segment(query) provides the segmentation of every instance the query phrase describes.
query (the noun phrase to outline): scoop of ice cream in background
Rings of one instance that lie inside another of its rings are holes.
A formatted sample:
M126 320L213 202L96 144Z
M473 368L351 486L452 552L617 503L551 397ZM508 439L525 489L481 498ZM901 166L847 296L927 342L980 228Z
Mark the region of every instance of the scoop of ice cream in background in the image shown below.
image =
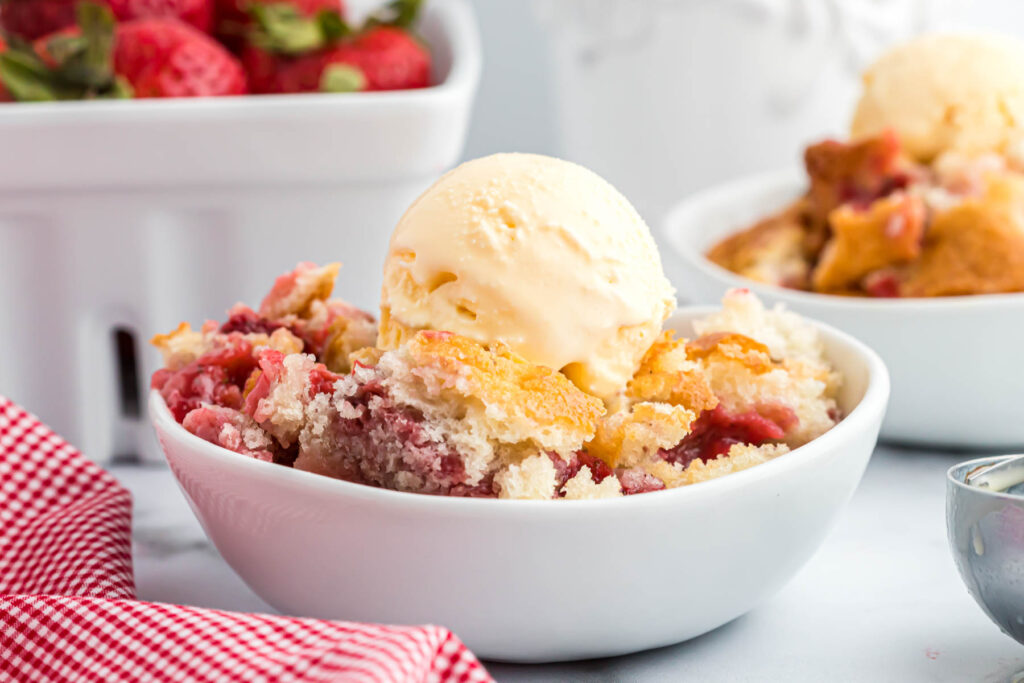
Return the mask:
M1019 141L1024 131L1024 44L1005 36L938 34L921 37L891 49L866 70L863 76L863 90L850 129L854 138L874 136L891 127L899 135L907 152L918 161L930 161L944 152L952 151L973 155L989 152L1006 152Z
M384 273L379 346L393 348L418 329L448 330L488 344L499 340L530 361L562 371L583 390L607 399L624 386L675 306L674 290L665 276L651 231L630 203L604 179L579 165L550 157L528 154L499 154L467 162L442 177L411 205L393 232Z

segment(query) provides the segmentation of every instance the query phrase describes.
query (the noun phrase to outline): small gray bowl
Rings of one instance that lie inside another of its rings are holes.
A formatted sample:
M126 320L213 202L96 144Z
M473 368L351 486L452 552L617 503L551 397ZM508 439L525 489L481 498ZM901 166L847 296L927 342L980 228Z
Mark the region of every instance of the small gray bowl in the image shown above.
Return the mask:
M1024 486L1018 485L1002 493L964 483L967 475L980 466L990 465L1014 456L1000 456L971 460L952 467L947 474L947 530L952 552L962 578L970 593L986 613L1007 634L1024 645Z

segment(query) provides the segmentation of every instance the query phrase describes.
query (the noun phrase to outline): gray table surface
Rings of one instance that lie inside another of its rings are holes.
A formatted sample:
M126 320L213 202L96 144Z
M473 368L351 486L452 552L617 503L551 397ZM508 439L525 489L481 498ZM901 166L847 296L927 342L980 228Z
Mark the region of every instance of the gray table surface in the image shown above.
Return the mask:
M944 470L965 456L882 447L876 451L862 484L819 552L781 592L747 615L705 636L674 646L618 658L551 665L487 665L498 681L744 681L832 682L963 682L1002 683L1024 668L1024 648L1000 632L975 605L957 575L947 547L944 519ZM274 612L241 582L206 539L165 467L115 466L111 470L134 494L134 541L136 582L140 599L246 611Z

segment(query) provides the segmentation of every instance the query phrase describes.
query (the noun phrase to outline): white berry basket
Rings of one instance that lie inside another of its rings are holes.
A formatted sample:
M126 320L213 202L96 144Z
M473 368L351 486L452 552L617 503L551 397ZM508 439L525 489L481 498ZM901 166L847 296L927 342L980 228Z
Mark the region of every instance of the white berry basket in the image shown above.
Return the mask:
M199 321L219 315L237 299L256 302L270 279L303 260L343 262L336 293L370 309L378 300L382 265L390 230L409 203L461 154L481 67L480 40L468 0L428 2L420 27L435 62L434 87L410 91L198 99L1 105L0 144L9 163L0 166L0 390L26 406L96 461L133 453L155 461L161 459L150 431L143 426L139 401L160 358L145 346L150 335L172 329L181 320Z

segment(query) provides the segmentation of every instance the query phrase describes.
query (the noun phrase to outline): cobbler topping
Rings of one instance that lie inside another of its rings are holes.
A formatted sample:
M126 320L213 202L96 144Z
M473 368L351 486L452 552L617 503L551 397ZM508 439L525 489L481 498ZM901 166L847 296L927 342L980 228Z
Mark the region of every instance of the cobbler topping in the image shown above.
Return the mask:
M259 312L238 304L223 324L208 323L198 332L183 324L174 334L156 337L170 367L153 374L152 387L161 393L175 419L194 435L245 456L356 483L418 493L470 497L595 499L637 494L696 483L771 460L827 430L842 417L824 384L805 381L828 372L811 330L793 314L766 310L750 292L733 292L725 298L723 311L695 324L703 333L692 341L662 334L644 356L611 412L559 373L530 363L498 342L487 346L448 331L420 331L394 350L375 348L366 314L336 300L327 300L330 269L304 263L293 275L279 280ZM778 400L791 394L800 414ZM732 413L724 405L754 406Z

